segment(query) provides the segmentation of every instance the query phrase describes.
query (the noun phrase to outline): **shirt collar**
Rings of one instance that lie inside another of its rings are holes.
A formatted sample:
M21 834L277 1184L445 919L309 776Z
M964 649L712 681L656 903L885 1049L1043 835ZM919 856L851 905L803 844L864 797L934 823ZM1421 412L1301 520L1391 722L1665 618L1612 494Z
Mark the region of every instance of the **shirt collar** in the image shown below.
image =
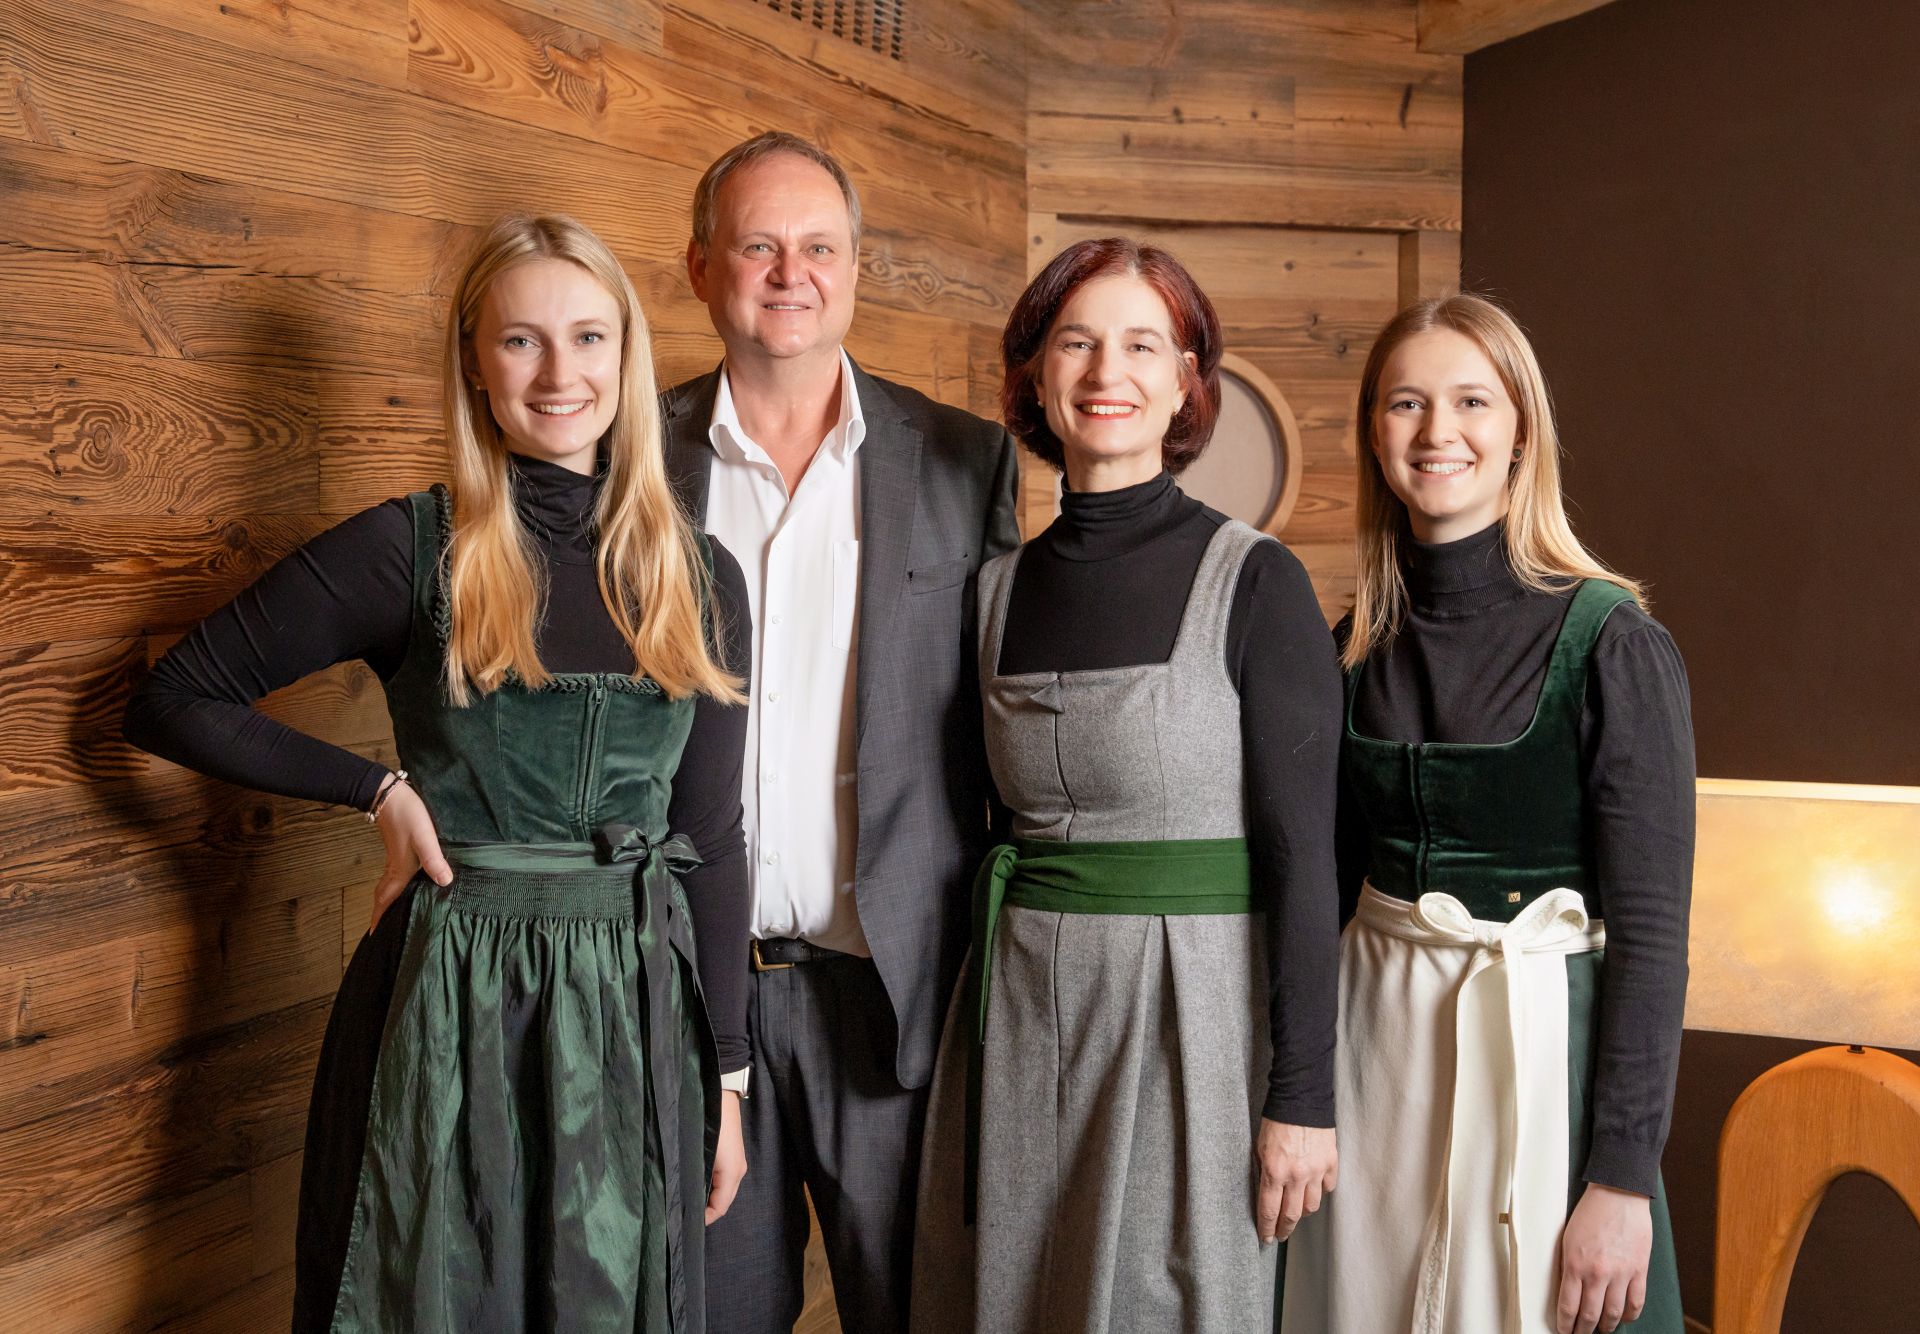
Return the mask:
M713 412L709 427L709 440L720 456L733 462L756 457L765 460L764 450L745 433L740 422L725 363L721 365ZM836 422L822 443L841 463L851 458L865 439L866 425L850 359L843 348L840 352L841 374L840 412Z

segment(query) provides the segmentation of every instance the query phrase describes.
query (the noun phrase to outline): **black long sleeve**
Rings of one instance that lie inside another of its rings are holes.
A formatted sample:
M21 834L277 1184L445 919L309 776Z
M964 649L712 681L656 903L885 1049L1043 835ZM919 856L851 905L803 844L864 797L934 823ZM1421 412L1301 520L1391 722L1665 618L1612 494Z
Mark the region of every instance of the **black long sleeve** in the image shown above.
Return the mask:
M681 875L700 948L699 972L722 1074L740 1070L752 1061L748 1033L749 946L751 902L743 825L742 787L748 708L701 697L696 701L692 728L674 776L668 811L668 828L689 838L703 860L700 866ZM721 662L743 682L742 695L750 695L752 629L744 575L735 558L714 541L714 629Z
M364 660L384 681L397 671L407 652L412 627L413 535L409 505L394 499L352 517L291 554L169 650L130 700L123 729L130 744L232 783L288 796L367 808L386 772L384 766L280 724L253 708L261 696L342 660ZM740 793L747 709L701 698L673 780L668 826L692 840L704 863L683 877L698 937L704 941L738 940L744 952L749 901ZM543 462L514 458L516 501L548 569L548 601L535 643L543 664L557 672L631 672L632 652L607 613L597 583L588 524L598 481ZM746 973L738 958L715 953L701 958L701 980L724 1071L747 1064ZM744 578L734 558L715 542L713 620L722 661L743 679L749 670L751 629Z
M294 797L367 809L387 771L383 765L289 728L252 707L262 696L341 661L364 660L384 681L400 668L411 626L412 522L405 500L391 500L348 519L287 556L168 651L130 699L123 728L129 743L179 764L238 785Z
M1670 1119L1684 1007L1695 810L1693 746L1686 676L1678 651L1665 629L1630 603L1611 614L1593 650L1580 729L1584 803L1607 942L1602 979L1592 1142L1585 1180L1652 1195ZM1442 546L1409 542L1405 573L1411 606L1406 622L1391 645L1372 654L1355 693L1354 725L1361 734L1404 742L1503 743L1522 733L1531 719L1570 594L1530 590L1506 566L1499 525ZM1361 822L1350 801L1342 800L1344 828Z
M1229 671L1240 693L1249 841L1257 885L1266 882L1270 1013L1274 1057L1264 1116L1281 1123L1332 1127L1335 1113L1332 1094L1337 1008L1338 905L1334 838L1342 694L1339 673L1312 584L1299 560L1277 543L1261 543L1248 555L1235 596L1228 631Z
M1688 969L1687 951L1696 812L1694 751L1686 675L1676 647L1667 632L1635 608L1621 608L1612 619L1621 623L1596 649L1583 723L1586 764L1585 799L1607 932L1601 991L1592 1136L1584 1179L1650 1196L1656 1192L1660 1160L1669 1129L1679 1057Z
M1247 833L1255 885L1265 904L1273 1061L1264 1115L1279 1122L1317 1126L1333 1125L1332 1071L1337 999L1337 901L1334 882L1333 836L1341 695L1337 667L1309 579L1299 561L1279 543L1259 543L1246 557L1230 609L1224 665L1240 695ZM999 672L1082 670L1163 662L1170 656L1194 575L1223 516L1185 497L1166 476L1115 492L1065 496L1061 519L1028 547L1011 590Z

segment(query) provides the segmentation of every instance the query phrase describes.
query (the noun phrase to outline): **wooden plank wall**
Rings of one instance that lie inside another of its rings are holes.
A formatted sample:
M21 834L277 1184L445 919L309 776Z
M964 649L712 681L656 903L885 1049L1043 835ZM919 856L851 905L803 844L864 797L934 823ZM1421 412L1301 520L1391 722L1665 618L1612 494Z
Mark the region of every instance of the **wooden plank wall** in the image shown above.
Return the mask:
M332 992L363 925L379 844L355 816L233 790L132 752L117 737L127 690L173 637L292 547L334 520L439 475L434 354L450 270L480 225L511 207L573 211L614 243L648 303L663 380L704 370L719 352L679 273L690 192L702 166L730 141L772 125L808 132L845 158L865 193L869 227L853 350L876 370L989 414L998 391L997 332L1031 265L1067 239L1124 226L1173 243L1221 303L1233 343L1288 393L1305 433L1309 476L1290 537L1336 606L1348 575L1347 405L1367 337L1401 295L1447 281L1458 260L1459 61L1414 50L1414 0L910 0L900 60L860 48L758 0L8 0L0 16L0 420L0 1329L253 1331L282 1325L290 1289L294 1194L308 1082ZM369 754L391 754L377 683L356 666L324 674L269 701L276 716Z
M1358 377L1374 333L1404 299L1450 287L1458 282L1462 103L1460 58L1419 52L1415 0L1034 0L1031 14L1028 121L1031 270L1072 240L1123 232L1162 243L1185 261L1221 311L1229 347L1269 375L1288 398L1302 430L1305 470L1300 499L1283 537L1309 567L1330 620L1351 604L1352 408ZM1028 522L1043 522L1051 488L1027 488Z
M910 4L898 61L747 0L7 0L0 17L0 643L0 1329L256 1331L284 1326L289 1301L295 1190L308 1085L331 995L365 920L379 843L357 816L238 791L131 752L117 736L128 688L173 637L293 546L335 520L440 474L435 356L449 273L478 227L508 208L565 209L601 231L627 263L652 315L663 380L703 371L719 354L680 271L692 188L705 163L735 139L775 125L809 134L843 156L864 191L869 225L853 351L876 369L953 403L990 405L998 380L988 349L1025 277L1025 81L1015 0ZM275 715L369 754L392 746L376 681L358 666L324 674L272 700Z

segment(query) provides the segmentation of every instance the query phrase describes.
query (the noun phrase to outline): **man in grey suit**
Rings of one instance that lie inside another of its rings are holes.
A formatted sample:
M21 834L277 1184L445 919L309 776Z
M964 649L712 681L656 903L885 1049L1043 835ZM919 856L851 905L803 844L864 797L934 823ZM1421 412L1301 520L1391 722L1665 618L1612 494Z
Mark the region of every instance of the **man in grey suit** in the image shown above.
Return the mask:
M732 1076L723 1114L742 1116L748 1172L732 1207L707 1234L708 1327L718 1334L790 1331L801 1309L807 1191L819 1216L843 1327L850 1334L905 1330L921 1132L940 1025L966 944L970 877L989 843L988 794L974 648L974 576L982 562L1017 543L1015 444L1002 428L860 371L841 348L853 312L860 220L857 194L837 161L798 137L769 132L734 147L709 167L696 192L688 274L726 348L723 365L662 395L668 472L684 507L741 561L754 617L753 674L743 798L753 885L751 958L740 960L755 1058L748 1087Z

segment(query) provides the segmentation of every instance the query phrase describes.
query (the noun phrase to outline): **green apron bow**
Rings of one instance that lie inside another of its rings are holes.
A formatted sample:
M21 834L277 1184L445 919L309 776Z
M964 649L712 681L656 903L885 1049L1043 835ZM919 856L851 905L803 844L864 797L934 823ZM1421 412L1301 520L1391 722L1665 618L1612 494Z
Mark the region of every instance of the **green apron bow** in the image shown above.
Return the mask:
M702 864L691 842L681 834L657 841L635 826L613 823L601 826L594 834L595 851L611 864L637 863L634 882L636 916L648 996L648 1078L654 1103L653 1131L659 1137L663 1163L680 1162L682 1134L693 1131L690 1117L682 1116L680 1076L669 1026L659 1018L674 1013L673 972L683 966L686 991L702 1017L698 1024L704 1107L699 1110L706 1172L710 1181L717 1146L720 1106L718 1063L700 985L690 911L676 876ZM676 1172L663 1173L666 1201L670 1309L676 1331L686 1325L686 1275L690 1262L681 1249L687 1209L704 1211L704 1198L686 1200Z

